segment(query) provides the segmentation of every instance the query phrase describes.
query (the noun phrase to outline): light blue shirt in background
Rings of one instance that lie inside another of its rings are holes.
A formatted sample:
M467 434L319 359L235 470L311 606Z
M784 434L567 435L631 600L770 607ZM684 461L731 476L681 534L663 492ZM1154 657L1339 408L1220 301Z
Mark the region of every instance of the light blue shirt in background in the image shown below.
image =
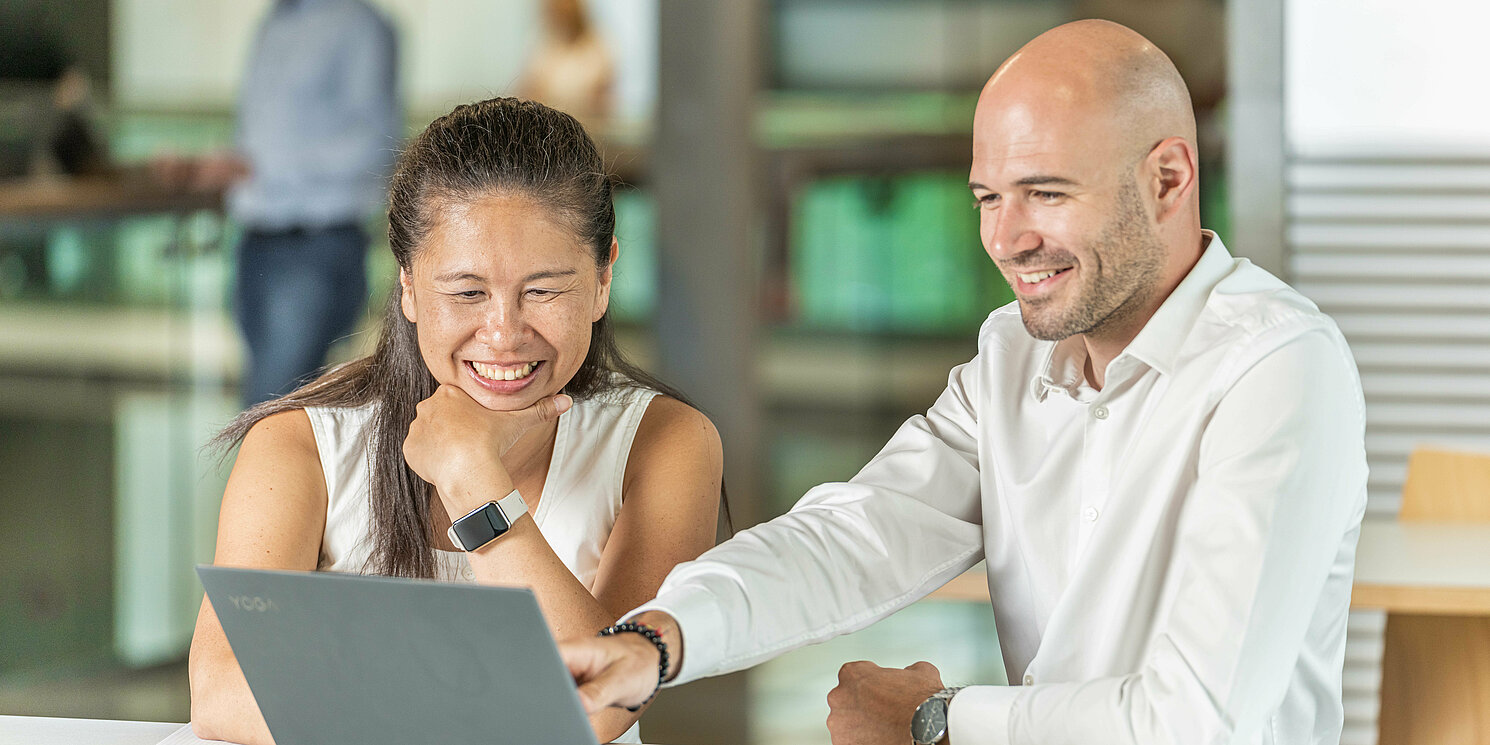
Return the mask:
M275 4L257 32L240 95L237 124L238 151L249 161L252 173L229 194L229 213L246 226L269 230L360 222L385 199L387 179L403 134L397 86L397 53L394 29L381 14L361 0L281 0Z

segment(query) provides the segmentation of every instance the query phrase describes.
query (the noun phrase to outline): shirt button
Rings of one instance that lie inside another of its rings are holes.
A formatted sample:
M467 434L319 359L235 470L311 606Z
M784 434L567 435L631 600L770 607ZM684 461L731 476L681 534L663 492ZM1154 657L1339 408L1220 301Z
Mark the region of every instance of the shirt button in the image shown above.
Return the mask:
M1105 420L1108 416L1108 409L1104 406L1099 405L1093 409L1093 415L1100 420Z
M473 580L475 576L475 571L469 566L467 566L462 569L461 574L464 579L469 580Z
M1023 679L1023 684L1026 686L1030 686L1034 684L1034 679L1032 674L1026 674Z
M1087 522L1095 522L1099 516L1099 512L1096 507L1088 506L1081 511L1082 518Z

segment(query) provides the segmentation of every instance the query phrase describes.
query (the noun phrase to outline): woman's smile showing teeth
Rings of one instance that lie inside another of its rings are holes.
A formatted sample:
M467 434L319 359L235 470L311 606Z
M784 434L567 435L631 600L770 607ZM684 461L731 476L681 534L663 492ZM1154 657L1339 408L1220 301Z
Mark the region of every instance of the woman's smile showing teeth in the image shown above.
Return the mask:
M476 362L472 361L471 365L481 377L493 380L514 380L527 377L532 371L537 363L529 362L515 367Z
M491 388L506 389L524 386L529 381L533 372L542 365L542 361L529 362L513 364L500 364L471 361L467 361L467 366L480 382ZM518 383L517 386L503 385L504 384Z

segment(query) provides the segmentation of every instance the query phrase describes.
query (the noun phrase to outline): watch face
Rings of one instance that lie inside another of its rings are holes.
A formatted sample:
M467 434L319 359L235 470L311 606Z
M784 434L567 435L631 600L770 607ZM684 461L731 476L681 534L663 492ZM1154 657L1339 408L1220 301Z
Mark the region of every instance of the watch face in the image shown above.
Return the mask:
M945 736L947 725L946 715L947 705L945 700L933 697L926 700L918 707L913 717L911 726L913 739L917 745L930 745L940 742Z
M451 528L459 538L459 546L469 551L480 547L506 532L510 527L504 516L495 503L488 503L481 508L455 521Z

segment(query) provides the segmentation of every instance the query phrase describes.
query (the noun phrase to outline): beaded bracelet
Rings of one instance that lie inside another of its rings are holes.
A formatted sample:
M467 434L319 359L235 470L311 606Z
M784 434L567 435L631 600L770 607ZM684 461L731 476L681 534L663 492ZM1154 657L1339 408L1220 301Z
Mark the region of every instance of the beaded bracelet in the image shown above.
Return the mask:
M644 637L656 647L660 655L659 664L658 680L653 691L644 701L637 705L624 707L630 712L636 712L649 703L657 694L667 674L669 663L669 655L667 646L656 629L644 624L632 622L623 622L611 626L600 631L598 636L609 636L619 633L635 633Z

